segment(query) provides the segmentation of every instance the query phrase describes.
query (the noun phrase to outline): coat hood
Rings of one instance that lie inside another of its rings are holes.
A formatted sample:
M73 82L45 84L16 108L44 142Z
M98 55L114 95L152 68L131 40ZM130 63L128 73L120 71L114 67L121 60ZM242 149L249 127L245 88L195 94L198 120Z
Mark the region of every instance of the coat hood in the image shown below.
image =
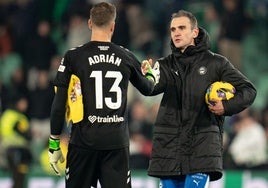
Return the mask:
M179 56L183 55L190 56L196 53L203 51L209 50L210 48L210 43L209 36L206 30L202 28L199 27L199 33L197 37L196 39L195 37L195 46L188 46L184 52L182 53L179 48L176 48L171 39L170 43L172 52L175 56Z

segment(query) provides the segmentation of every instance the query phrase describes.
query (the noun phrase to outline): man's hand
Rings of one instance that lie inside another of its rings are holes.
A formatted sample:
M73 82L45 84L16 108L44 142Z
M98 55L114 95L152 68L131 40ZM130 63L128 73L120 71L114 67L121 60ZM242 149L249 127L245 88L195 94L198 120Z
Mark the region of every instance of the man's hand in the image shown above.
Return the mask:
M152 69L152 65L153 63L152 59L148 59L150 60L144 60L142 63L141 68L143 75L145 75L147 79L152 80L156 86L157 83L159 83L160 75L160 66L158 60L154 65Z
M64 157L60 148L60 140L61 139L57 138L50 137L49 140L49 150L48 152L49 162L52 168L55 172L56 174L60 176L60 174L59 169L57 164L59 160L62 164L65 160Z
M225 111L224 112L224 108L221 100L210 100L211 105L210 103L208 106L209 110L213 113L217 115L223 115Z

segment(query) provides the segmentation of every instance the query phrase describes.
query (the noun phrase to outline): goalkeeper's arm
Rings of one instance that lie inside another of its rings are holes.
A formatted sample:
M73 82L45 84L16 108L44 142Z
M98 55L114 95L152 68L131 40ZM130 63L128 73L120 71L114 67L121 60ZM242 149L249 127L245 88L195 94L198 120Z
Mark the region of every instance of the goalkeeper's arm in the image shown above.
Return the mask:
M51 110L51 114L50 125L51 135L49 139L49 149L48 153L49 161L50 165L57 175L61 175L60 174L57 164L59 160L61 163L65 160L62 153L60 146L60 135L62 131L65 121L66 102L67 96L67 88L58 87L52 105Z
M51 135L60 135L62 131L63 127L65 123L66 102L67 98L67 88L59 87L58 87L54 97L51 109L51 113L50 124Z

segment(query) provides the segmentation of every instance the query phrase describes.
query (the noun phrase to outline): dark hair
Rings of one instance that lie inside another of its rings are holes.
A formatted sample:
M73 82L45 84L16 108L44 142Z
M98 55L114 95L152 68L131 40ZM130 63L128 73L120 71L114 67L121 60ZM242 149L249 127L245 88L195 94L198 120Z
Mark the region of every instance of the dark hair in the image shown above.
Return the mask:
M90 18L93 24L94 24L100 27L100 26L104 26L115 20L116 16L116 8L113 4L105 2L101 2L101 3L96 4L91 8L90 13Z
M197 28L198 28L198 23L196 18L191 12L183 10L179 10L178 12L172 14L171 18L171 22L174 18L182 17L186 17L189 18L191 25L192 29Z

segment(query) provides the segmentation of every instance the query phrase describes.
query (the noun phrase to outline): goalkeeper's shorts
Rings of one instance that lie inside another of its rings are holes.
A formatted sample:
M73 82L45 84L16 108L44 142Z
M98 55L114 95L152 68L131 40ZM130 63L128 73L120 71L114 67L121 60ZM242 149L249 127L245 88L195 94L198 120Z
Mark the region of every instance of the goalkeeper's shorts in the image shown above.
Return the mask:
M201 173L194 173L196 174L191 174L186 176L185 180L171 179L160 179L160 181L159 188L208 188L209 184L209 175Z
M131 188L131 181L129 167L129 148L127 147L121 149L107 150L91 150L83 148L80 148L72 144L69 144L67 156L66 173L66 188L82 188L97 187L98 181L102 188L109 188L113 187L118 188Z

